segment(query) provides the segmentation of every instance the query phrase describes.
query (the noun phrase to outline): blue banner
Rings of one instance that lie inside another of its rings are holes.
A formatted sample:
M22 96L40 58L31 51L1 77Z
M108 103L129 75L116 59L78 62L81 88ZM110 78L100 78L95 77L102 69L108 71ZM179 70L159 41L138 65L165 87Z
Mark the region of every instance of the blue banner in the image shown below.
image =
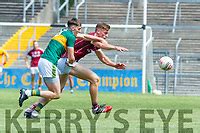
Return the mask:
M126 92L141 93L142 91L142 70L123 70L105 69L100 69L96 70L92 70L100 77L99 90L99 91L108 92ZM18 89L23 87L26 88L31 88L31 75L29 69L4 69L3 72L2 76L0 80L0 88L2 89L7 88L11 88ZM89 82L73 77L74 83L74 88L78 89L79 90L88 90L89 88ZM47 87L43 84L42 88L46 88ZM67 88L68 87L68 83L67 82L66 87ZM38 78L36 78L37 82ZM36 82L36 86L37 88L37 84Z

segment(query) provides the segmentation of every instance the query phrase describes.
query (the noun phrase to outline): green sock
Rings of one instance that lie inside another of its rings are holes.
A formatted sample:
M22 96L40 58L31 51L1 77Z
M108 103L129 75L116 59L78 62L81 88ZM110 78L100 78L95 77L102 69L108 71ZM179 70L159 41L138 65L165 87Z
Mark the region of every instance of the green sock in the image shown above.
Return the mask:
M40 96L40 91L38 90L31 90L31 96Z
M45 106L43 104L39 103L38 103L35 109L37 112L41 112L39 111Z

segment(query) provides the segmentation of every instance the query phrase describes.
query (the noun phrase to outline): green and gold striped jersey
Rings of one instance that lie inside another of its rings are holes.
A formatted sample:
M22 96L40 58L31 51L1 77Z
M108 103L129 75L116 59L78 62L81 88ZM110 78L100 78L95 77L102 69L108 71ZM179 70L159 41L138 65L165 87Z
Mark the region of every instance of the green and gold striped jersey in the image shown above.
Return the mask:
M57 62L65 52L66 52L67 48L72 47L74 47L74 45L76 38L72 31L68 29L62 29L59 33L52 38L44 52L41 57L42 58L46 59L51 62L55 65L57 65Z

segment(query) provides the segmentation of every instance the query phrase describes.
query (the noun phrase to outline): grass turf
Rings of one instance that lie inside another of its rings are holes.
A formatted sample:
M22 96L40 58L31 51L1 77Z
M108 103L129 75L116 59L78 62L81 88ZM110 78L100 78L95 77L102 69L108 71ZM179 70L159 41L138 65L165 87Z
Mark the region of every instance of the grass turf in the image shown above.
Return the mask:
M86 91L77 91L73 94L70 94L69 91L65 91L62 95L60 99L52 101L42 110L39 119L32 120L28 120L23 117L23 111L21 114L20 112L29 106L33 102L37 101L38 97L31 97L25 102L22 108L19 108L18 104L19 90L10 89L12 90L0 89L0 133L5 132L10 132L14 133L23 130L20 132L41 132L41 133L49 131L53 133L56 132L67 132L71 131L73 133L78 131L85 133L92 132L101 133L124 132L132 133L147 132L153 132L157 133L168 132L172 133L185 132L189 133L191 132L198 133L200 130L200 103L199 105L200 97L194 96L178 96L164 95L160 96L136 94L122 93L107 93L99 92L99 103L106 103L113 106L111 113L98 115L94 116L90 111L91 106L89 93ZM19 110L20 116L15 114ZM144 129L144 123L146 128L150 129Z

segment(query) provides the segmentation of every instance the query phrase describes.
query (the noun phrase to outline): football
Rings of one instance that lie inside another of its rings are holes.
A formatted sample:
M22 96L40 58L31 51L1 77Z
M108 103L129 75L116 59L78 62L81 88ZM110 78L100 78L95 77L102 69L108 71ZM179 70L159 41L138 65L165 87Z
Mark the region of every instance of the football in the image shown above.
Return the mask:
M173 67L173 61L170 57L166 56L165 56L161 58L160 57L159 63L159 67L163 70L167 71L172 69Z

